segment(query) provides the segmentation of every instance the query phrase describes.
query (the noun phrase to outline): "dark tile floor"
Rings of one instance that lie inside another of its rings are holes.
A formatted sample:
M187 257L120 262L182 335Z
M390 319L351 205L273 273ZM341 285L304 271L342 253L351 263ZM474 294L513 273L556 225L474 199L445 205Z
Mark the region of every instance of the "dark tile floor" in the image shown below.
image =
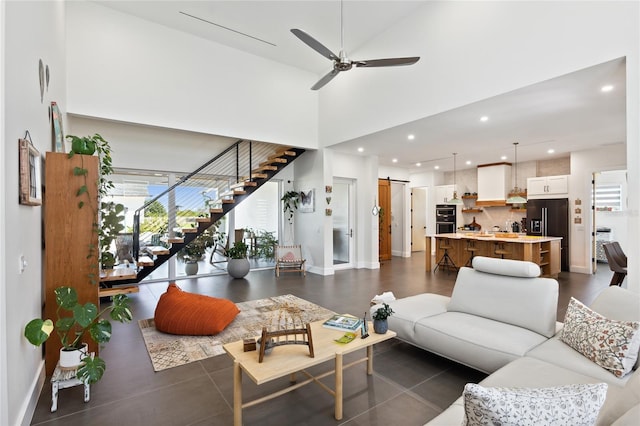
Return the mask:
M232 425L232 362L224 355L154 373L136 320L152 318L158 298L166 290L167 282L141 285L140 292L131 296L135 319L131 324L114 323L113 338L101 352L108 369L101 381L91 387L91 402L83 403L81 386L60 391L57 413L50 413L51 390L48 380L41 394L32 423L36 425L189 425ZM245 409L243 415L245 425L422 425L442 411L460 395L465 383L481 381L484 374L393 339L376 346L374 350L374 374L367 377L363 363L345 371L344 416L342 422L333 419L333 398L318 386L311 384L266 403ZM450 295L456 275L445 272L425 273L423 252L408 258L398 258L385 262L379 270L346 270L327 277L310 274L303 278L293 273L276 279L270 270L251 272L245 279L232 280L227 275L177 281L182 290L226 298L239 302L290 293L340 313L361 314L368 310L370 298L385 291L393 291L397 298L425 292ZM562 273L559 278L560 294L558 317L562 321L569 299L572 295L589 305L598 292L607 287L611 274L605 264L596 275ZM246 377L242 386L245 399L261 396L287 384L287 379L257 386ZM330 363L315 367L314 371L331 369ZM322 380L331 387L333 375ZM360 352L351 357L362 357Z

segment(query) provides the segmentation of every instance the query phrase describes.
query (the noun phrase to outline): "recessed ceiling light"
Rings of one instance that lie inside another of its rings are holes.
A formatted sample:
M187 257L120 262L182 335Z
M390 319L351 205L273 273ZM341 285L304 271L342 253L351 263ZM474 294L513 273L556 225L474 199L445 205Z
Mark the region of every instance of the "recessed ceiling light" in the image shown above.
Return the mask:
M547 152L548 154L552 154L556 151L553 149L548 149Z
M439 165L435 165L434 168L434 169L438 170L440 168Z
M363 152L364 150L364 148L363 147L359 147L357 150L359 151L357 152Z
M417 162L419 163L416 163L416 165L417 167L421 167L421 163Z
M415 135L411 134L410 133L407 137L408 140L413 140L415 139Z
M487 116L482 116L480 119L481 122L485 122L489 120L489 117Z
M508 158L506 157L508 156L504 155L500 157L502 161L503 160L506 160Z
M393 163L397 163L398 161L398 159L397 158L393 158L392 161Z
M605 85L601 87L601 91L604 92L609 92L613 90L614 86L612 85Z
M472 162L469 160L467 160L466 163L466 165L471 165Z

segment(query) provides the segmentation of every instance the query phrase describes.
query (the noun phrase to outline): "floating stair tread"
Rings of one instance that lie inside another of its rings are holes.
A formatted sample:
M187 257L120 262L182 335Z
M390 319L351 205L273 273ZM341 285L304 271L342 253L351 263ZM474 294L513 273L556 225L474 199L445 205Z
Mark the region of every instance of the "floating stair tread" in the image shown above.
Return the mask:
M120 294L124 294L139 293L139 286L123 286L121 287L103 288L99 289L99 297L107 297L114 296Z
M273 163L277 163L284 164L288 163L288 160L286 158L276 157L277 158L272 158L267 161L260 163L260 167L273 164Z
M167 242L171 244L182 243L184 242L184 238L168 238Z
M296 151L284 150L283 151L279 151L272 155L267 158L270 160L272 160L271 159L283 156L296 156Z
M182 232L186 234L187 233L197 233L197 228L184 228L183 227Z
M147 251L154 255L158 255L169 254L169 249L162 246L150 246L146 248Z
M224 210L221 208L213 208L211 209L210 210L210 214L219 214L224 213Z
M277 166L269 165L264 165L266 166L261 166L256 169L254 169L253 173L258 173L266 170L267 171L277 171L278 169L278 167Z
M149 267L154 265L154 262L150 257L146 256L140 256L138 260L138 266Z
M234 204L235 202L235 200L231 199L223 199L222 202L224 204Z
M126 279L135 279L137 276L137 272L136 268L130 267L125 268L118 268L102 270L100 273L100 277L99 281L101 282L114 281Z
M197 219L196 217L196 222L199 223L203 223L210 222L211 220L210 218L206 217L198 217Z
M246 191L239 189L234 189L233 191L229 191L222 194L221 195L222 198L227 197L232 197L236 195L245 195L246 193Z
M253 178L251 179L264 179L268 178L268 175L263 173L252 173L251 177Z

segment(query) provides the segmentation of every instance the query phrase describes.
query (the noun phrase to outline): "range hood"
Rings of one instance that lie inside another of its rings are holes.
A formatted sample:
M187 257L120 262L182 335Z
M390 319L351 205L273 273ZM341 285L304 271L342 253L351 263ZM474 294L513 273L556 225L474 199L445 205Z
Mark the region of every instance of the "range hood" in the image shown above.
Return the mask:
M511 182L511 170L512 164L507 162L479 165L477 167L478 191L478 197L476 201L476 206L482 206L486 207L493 206L507 206L506 199L507 199Z

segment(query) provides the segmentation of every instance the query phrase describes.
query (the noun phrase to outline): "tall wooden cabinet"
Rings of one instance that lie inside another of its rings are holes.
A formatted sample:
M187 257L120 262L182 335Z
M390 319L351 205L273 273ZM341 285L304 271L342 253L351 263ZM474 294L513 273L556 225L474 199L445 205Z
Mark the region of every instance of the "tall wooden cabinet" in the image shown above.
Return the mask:
M44 312L45 318L56 319L55 288L63 285L75 288L81 303L91 302L99 307L98 284L91 284L90 273L98 277L100 266L96 255L88 260L89 247L93 246L97 254L98 237L92 230L97 221L98 203L97 185L98 175L98 158L94 156L76 155L70 159L63 153L48 152L46 156L45 169L44 222L45 250L45 305ZM57 336L52 336L45 344L46 375L51 375L59 358L60 343ZM86 183L90 196L77 197L76 192L85 182L83 177L74 175L74 167L87 169ZM86 338L91 352L98 353L98 345L89 338ZM86 204L80 209L77 204L81 199Z

